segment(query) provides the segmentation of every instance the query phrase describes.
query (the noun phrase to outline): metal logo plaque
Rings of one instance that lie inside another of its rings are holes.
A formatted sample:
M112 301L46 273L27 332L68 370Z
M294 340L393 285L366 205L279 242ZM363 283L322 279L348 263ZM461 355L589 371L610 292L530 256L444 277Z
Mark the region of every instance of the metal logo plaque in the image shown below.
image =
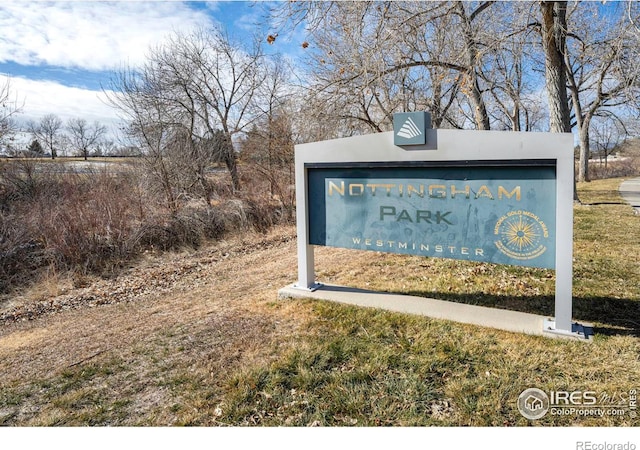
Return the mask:
M515 167L424 167L347 169L343 168L321 168L309 170L309 244L345 248L368 250L543 268L555 268L556 191L555 166L528 165Z
M431 117L429 113L425 112L409 112L405 113L396 113L393 115L394 137L394 144L399 146L408 145L424 145L426 142L426 129L431 128Z

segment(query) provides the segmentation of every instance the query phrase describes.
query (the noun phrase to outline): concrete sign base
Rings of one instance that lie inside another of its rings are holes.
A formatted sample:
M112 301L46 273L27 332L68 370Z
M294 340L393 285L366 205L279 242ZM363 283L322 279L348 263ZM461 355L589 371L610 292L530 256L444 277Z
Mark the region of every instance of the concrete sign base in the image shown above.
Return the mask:
M406 295L372 291L333 285L323 285L312 292L290 285L277 292L280 299L297 298L308 298L358 306L382 309L395 312L420 315L435 319L446 320L507 331L558 338L563 338L583 340L588 342L592 340L593 331L591 326L585 325L573 324L574 333L556 332L553 320L547 317L534 314L512 311L427 298Z

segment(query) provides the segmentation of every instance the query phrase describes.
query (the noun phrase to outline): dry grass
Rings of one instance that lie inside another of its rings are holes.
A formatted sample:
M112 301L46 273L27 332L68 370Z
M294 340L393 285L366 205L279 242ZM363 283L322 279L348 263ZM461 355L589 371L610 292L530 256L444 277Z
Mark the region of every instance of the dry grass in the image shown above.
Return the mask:
M591 390L600 393L624 393L640 385L640 324L640 266L634 255L640 254L640 222L628 206L617 204L617 180L580 185L583 202L600 204L576 207L574 311L576 318L596 322L597 336L592 344L535 337L443 321L311 301L275 301L277 289L295 280L296 262L293 227L275 228L265 235L247 234L195 251L150 257L126 274L81 288L64 287L65 295L103 295L111 299L121 284L159 286L150 290L136 290L127 301L101 305L94 303L49 313L33 320L0 324L0 423L7 425L369 425L463 425L486 426L537 425L638 425L628 417L585 418L548 416L532 423L518 413L515 400L525 388L536 387L546 390ZM547 311L552 307L553 273L545 271L324 248L316 249L316 267L321 281L360 287L410 293L535 312ZM51 285L40 292L39 302L47 301L46 291L55 292ZM153 285L154 276L165 282Z
M80 424L98 423L123 425L188 423L193 420L191 411L175 414L184 394L184 384L196 384L209 390L204 397L216 398L215 388L224 373L252 363L258 350L270 345L276 337L286 336L299 325L289 318L276 319L271 307L265 307L278 285L287 283L288 269L294 261L280 230L252 244L239 239L218 244L215 254L221 254L221 259L211 258L211 252L187 253L175 256L172 262L177 265L184 259L201 259L202 266L176 281L168 291L139 296L134 302L81 309L46 316L36 321L4 325L0 331L0 375L2 386L0 397L0 416L4 422L29 425ZM266 256L279 260L264 267L260 261ZM257 296L248 301L243 293L254 290ZM273 270L281 272L281 279L273 278ZM267 288L267 279L274 284Z

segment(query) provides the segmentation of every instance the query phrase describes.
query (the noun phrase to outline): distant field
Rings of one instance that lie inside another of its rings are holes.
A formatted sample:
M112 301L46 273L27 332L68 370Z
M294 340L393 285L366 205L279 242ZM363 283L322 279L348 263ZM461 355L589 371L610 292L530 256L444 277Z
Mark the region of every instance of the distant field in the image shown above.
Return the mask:
M14 163L25 165L32 165L38 171L45 172L50 171L58 173L60 172L77 171L79 172L107 170L121 170L122 168L135 163L139 159L132 157L90 157L86 161L81 157L60 157L55 159L47 158L0 158L0 166L3 163Z
M0 310L6 319L0 325L0 425L67 426L71 425L342 426L638 426L639 421L628 414L597 417L547 415L533 422L520 415L516 403L521 391L533 387L548 391L589 391L617 402L628 401L631 390L640 388L640 219L616 192L621 179L598 181L578 186L583 205L575 206L574 318L594 323L596 336L591 344L507 332L438 320L307 300L276 301L277 290L296 279L296 247L294 227L277 227L266 233L232 237L199 250L149 256L113 279L68 280L63 274L51 274L49 280L17 296ZM553 313L553 271L325 248L316 249L316 267L320 281L371 289L377 289L545 314Z
M0 165L4 162L14 162L33 165L39 168L39 170L51 170L56 172L60 172L61 168L72 170L84 171L89 170L100 170L126 167L142 162L142 157L90 157L86 160L82 157L58 157L54 159L42 157L43 158L14 158L0 157ZM212 168L217 168L217 164Z
M49 157L32 158L8 157L0 157L0 161L30 161L39 163L54 164L60 164L79 161L85 161L83 157L59 157L52 159ZM135 157L89 157L87 161L89 162L104 163L119 163L128 162L138 159Z

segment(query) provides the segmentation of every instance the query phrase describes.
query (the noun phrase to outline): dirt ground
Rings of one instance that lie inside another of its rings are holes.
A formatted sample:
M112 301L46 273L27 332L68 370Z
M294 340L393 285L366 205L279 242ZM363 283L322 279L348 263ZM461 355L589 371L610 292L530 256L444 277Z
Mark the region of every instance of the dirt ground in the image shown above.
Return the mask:
M319 316L311 301L277 299L277 291L297 279L296 239L294 226L275 228L266 234L247 233L195 250L147 256L113 279L52 277L22 294L0 299L0 425L19 426L89 425L144 426L191 425L233 425L223 423L230 392L238 392L245 385L254 390L252 367L268 368L315 341L333 316ZM597 391L622 390L637 386L637 337L624 335L600 338L585 353L582 342L561 343L495 330L474 334L473 327L434 321L420 331L418 339L425 341L424 353L434 357L418 369L428 371L439 357L448 370L458 370L457 376L444 377L440 401L457 398L457 405L464 405L470 391L483 393L484 414L469 408L468 415L451 421L456 424L475 424L476 417L493 417L498 424L508 415L522 386L539 386L546 378L550 388L564 385ZM378 290L445 292L453 283L449 273L439 274L441 266L415 258L408 260L379 253L320 247L315 249L316 274L324 282ZM531 277L522 280L500 267L487 275L476 271L489 268L455 264L457 285L477 285L507 299L515 292L544 296L553 280ZM403 352L404 331L376 351ZM504 372L487 380L469 369L467 355L472 355L480 373ZM396 370L399 386L403 386L404 374ZM260 391L258 397L271 395Z
M51 392L51 380L92 361L118 361L123 373L135 378L133 382L122 382L113 388L124 392L135 383L132 407L138 409L125 415L143 418L144 413L163 403L166 388L148 389L148 378L170 374L172 369L193 363L194 371L200 374L207 370L213 379L226 370L259 359L269 358L268 350L275 343L285 344L304 324L299 311L290 315L287 308L296 308L295 303L277 302L277 290L296 280L296 263L295 228L282 226L262 236L254 234L232 238L201 250L150 257L114 279L84 280L85 287L73 287L62 281L55 289L43 288L4 301L0 310L0 388L23 393L26 400L12 402L0 398L0 419L11 416L10 424L48 425L56 423L55 418L41 416L42 411L29 411L29 403L41 405L45 394L35 387L38 382Z

